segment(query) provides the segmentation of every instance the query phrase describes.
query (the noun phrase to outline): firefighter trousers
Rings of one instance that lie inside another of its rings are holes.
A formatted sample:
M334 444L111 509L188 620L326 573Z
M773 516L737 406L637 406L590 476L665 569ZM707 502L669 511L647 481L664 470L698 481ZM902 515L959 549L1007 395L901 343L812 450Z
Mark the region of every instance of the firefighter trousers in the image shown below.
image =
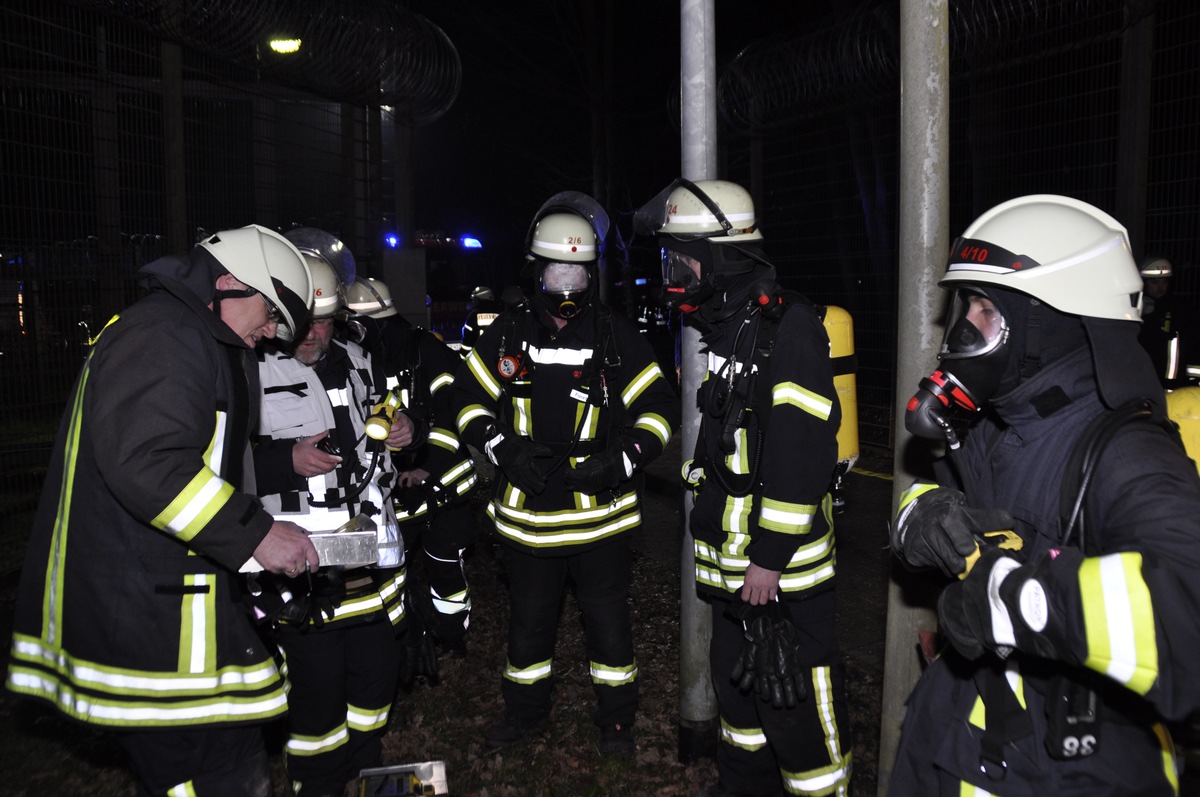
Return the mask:
M201 797L269 797L271 793L270 766L263 739L262 725L246 725L226 728L166 729L120 732L116 737L129 756L138 782L138 797L158 797L169 794L184 793Z
M712 601L711 671L719 709L718 771L721 783L734 793L751 797L780 794L848 795L852 763L852 750L842 663L834 626L835 592L829 591L806 600L783 602L797 631L807 664L806 698L792 708L777 708L759 698L753 689L743 693L730 678L745 643L743 623L725 614L728 602Z
M381 766L381 744L398 681L401 648L390 622L379 612L376 619L368 622L335 624L318 629L300 630L285 626L278 632L277 641L284 654L285 674L289 682L288 705L288 731L285 749L286 769L299 797L341 795L347 782L357 776L360 769Z
M630 533L622 533L612 540L580 553L562 555L532 554L513 548L503 549L510 590L510 619L508 637L508 658L502 682L502 692L509 715L524 719L539 719L550 714L554 649L563 596L569 579L582 615L587 654L597 703L595 722L601 726L633 724L638 702L637 666L634 655L629 604L630 567Z

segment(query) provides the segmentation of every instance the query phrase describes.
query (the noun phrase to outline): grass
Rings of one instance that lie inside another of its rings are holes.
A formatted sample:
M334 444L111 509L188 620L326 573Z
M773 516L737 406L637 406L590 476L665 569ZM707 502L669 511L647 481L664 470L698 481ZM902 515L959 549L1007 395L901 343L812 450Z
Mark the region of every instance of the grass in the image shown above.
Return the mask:
M635 730L638 747L632 760L605 757L598 752L599 734L591 719L594 701L578 609L571 595L564 600L555 659L556 675L553 713L548 727L522 744L496 752L483 749L484 730L503 714L499 677L504 663L507 616L507 588L492 548L492 533L478 510L479 532L467 564L474 606L467 659L443 659L437 682L422 681L397 693L384 743L384 761L389 764L444 760L452 794L462 797L687 797L716 780L716 762L707 758L685 765L678 761L679 563L661 555L635 554L632 579L634 629L641 687L641 706ZM0 749L4 750L5 793L17 797L51 794L87 794L96 797L125 797L134 791L123 753L113 740L0 690ZM880 699L882 673L873 665L848 656L847 689L856 741L852 794L866 797L875 793ZM274 797L290 795L280 751L281 728L272 725L268 735L274 770ZM15 592L15 578L0 583L0 644L8 645Z

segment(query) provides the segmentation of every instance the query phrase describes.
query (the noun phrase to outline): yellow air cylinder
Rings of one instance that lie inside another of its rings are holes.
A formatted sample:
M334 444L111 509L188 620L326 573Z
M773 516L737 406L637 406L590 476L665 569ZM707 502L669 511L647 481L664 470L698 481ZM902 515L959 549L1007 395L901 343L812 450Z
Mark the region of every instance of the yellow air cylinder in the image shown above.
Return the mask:
M835 388L841 409L841 424L837 434L839 466L839 472L844 473L850 470L859 457L859 446L855 356L852 319L848 311L836 306L826 306L823 320L830 342Z
M1167 406L1169 418L1177 424L1188 455L1200 471L1200 386L1186 386L1172 390L1167 393Z

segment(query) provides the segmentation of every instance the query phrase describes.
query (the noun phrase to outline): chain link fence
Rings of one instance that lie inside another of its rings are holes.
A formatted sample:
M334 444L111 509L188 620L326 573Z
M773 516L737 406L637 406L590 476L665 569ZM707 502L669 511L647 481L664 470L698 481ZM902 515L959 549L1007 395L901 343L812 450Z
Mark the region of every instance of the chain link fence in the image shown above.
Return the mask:
M1200 4L1178 0L959 0L949 3L951 55L950 118L950 235L956 236L981 212L1011 197L1034 193L1068 194L1107 210L1129 228L1135 255L1162 254L1173 260L1177 274L1174 290L1196 302L1200 286ZM735 130L721 173L758 186L768 249L785 283L819 302L843 306L854 319L861 443L889 450L894 440L898 236L900 128L898 3L862 3L815 30L770 38L743 51L723 73L719 100L724 120Z
M285 10L311 7L277 0L192 3L10 0L0 8L0 374L0 533L24 533L48 461L51 439L92 335L137 295L135 270L159 255L183 251L205 231L256 223L283 229L302 224L320 227L342 237L369 275L395 208L390 132L399 123L436 118L458 90L457 60L441 31L384 0L327 5L319 19L289 19ZM1176 291L1195 300L1200 292L1200 142L1200 4L1181 0L960 0L951 3L951 235L984 209L1015 195L1038 192L1067 193L1105 208L1130 227L1136 253L1166 254L1177 266ZM849 311L854 321L861 442L888 451L894 438L895 375L899 124L897 3L861 3L815 30L763 39L721 70L723 123L721 176L757 185L768 248L786 286ZM265 23L324 40L339 63L284 62L257 44ZM180 22L168 10L216 17ZM205 37L184 42L183 31L203 29Z

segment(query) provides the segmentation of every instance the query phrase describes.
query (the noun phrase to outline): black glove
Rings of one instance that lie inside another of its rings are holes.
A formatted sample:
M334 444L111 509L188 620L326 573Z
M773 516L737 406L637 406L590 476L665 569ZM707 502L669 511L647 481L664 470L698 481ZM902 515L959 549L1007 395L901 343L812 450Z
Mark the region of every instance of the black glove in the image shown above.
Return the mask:
M795 628L780 603L771 603L758 608L740 602L731 609L730 614L745 623L744 648L731 674L731 680L745 693L753 688L761 699L777 709L792 708L807 697L806 680L810 669L801 663L800 656L801 645Z
M574 491L594 495L608 489L614 489L619 486L620 482L631 477L637 460L627 455L627 449L637 450L630 441L624 444L611 447L602 452L592 455L564 472L564 485Z
M977 659L990 649L1004 659L1014 649L1049 658L1057 658L1053 642L1044 632L1056 622L1044 588L1038 580L1035 565L1026 565L1000 549L987 547L967 577L946 587L938 599L938 613L941 630L953 646L968 659Z
M321 628L325 621L334 617L336 607L344 599L345 593L344 581L340 573L334 570L321 570L317 574L305 573L295 578L286 578L255 573L247 581L255 616L260 621L272 624L285 623L303 627L310 622L314 628Z
M296 600L304 606L304 620L310 623L315 628L320 629L326 620L334 618L336 606L340 604L346 595L344 579L340 571L332 569L321 569L316 574L306 573L309 593Z
M981 540L990 540L994 534L1013 529L1014 521L1009 512L999 509L974 509L967 506L964 493L948 488L933 488L905 502L907 495L929 485L913 485L901 500L901 509L891 529L891 544L893 549L905 562L915 567L937 567L947 576L962 576L969 568L969 563ZM1019 546L1019 537L1009 532L1002 547Z
M525 493L537 495L544 491L548 472L553 464L549 459L553 454L551 449L514 433L493 436L484 447L489 457L504 473L509 482Z
M436 681L439 671L438 659L432 638L419 621L413 623L410 616L410 623L403 639L403 651L401 659L399 677L402 684L412 685L418 677L425 677Z

